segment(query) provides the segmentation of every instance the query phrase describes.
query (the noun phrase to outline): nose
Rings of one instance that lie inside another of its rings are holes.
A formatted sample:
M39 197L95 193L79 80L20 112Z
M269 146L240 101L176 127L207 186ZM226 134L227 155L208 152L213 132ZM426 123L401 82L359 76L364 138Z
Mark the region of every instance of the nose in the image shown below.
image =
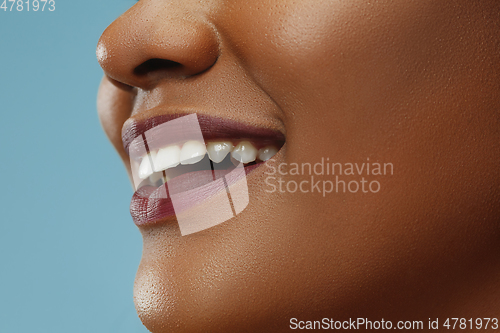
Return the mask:
M191 11L179 4L184 1L176 2L175 6L166 2L153 4L147 1L141 1L120 17L107 28L99 40L96 53L99 63L108 77L127 85L147 90L152 88L161 80L168 78L184 78L199 74L207 70L216 63L219 53L219 44L217 31L201 11Z

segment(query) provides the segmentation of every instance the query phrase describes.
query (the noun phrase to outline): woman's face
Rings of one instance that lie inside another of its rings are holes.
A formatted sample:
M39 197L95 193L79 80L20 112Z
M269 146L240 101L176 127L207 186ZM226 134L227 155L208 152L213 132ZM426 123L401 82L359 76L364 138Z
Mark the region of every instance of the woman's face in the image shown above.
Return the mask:
M191 332L288 331L291 317L309 321L326 317L340 320L359 317L414 320L447 315L479 315L462 295L474 293L492 281L478 279L473 273L497 267L499 226L500 150L500 62L498 1L438 1L434 0L376 1L209 0L193 1L141 0L106 29L96 51L105 75L99 91L98 106L102 125L130 172L130 161L122 142L122 130L162 115L197 113L282 133L287 141L270 162L261 164L247 175L249 203L245 210L229 221L195 234L181 236L174 216L138 226L144 238L143 256L136 278L134 295L137 311L144 324L153 332ZM310 173L289 174L294 165L340 162L344 172L333 175ZM364 164L373 169L377 163L391 167L378 173L356 170ZM355 185L344 190L341 181L366 186L354 192ZM354 176L345 170L350 162L354 165ZM282 164L281 173L269 174ZM481 300L492 302L486 294Z

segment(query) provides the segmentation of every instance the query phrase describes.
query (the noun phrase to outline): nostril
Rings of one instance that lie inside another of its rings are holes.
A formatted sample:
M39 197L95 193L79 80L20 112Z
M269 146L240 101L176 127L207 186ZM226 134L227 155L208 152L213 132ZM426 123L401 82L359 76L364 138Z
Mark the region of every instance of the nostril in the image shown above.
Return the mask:
M179 63L171 60L161 59L156 58L154 59L150 59L138 66L134 70L134 75L142 76L152 72L163 70L169 70L181 67L183 66Z

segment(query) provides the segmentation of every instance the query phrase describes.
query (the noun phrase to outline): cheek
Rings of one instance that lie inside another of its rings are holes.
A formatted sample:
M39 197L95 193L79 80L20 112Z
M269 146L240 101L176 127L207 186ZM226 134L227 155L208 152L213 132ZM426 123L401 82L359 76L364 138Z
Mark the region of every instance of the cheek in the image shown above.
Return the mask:
M221 22L222 34L247 71L284 111L290 122L301 123L302 127L317 120L311 128L315 130L324 123L337 124L337 138L358 132L362 135L377 125L399 121L397 113L390 110L397 105L415 99L411 94L418 88L422 93L434 92L435 87L445 83L443 73L452 68L456 46L453 41L461 36L449 26L463 27L463 22L451 22L460 11L440 7L433 1L406 1L402 4L395 4L391 1L382 1L371 4L364 1L319 1L290 4L286 1L276 2L258 1L252 6L241 5L221 14L231 18L228 22L239 22L228 27Z
M275 3L256 1L253 6L233 8L227 15L239 18L236 25L223 27L223 34L246 70L284 111L287 136L287 162L314 163L328 157L336 162L349 163L363 162L369 157L382 163L394 163L396 173L383 182L385 193L370 197L351 196L327 205L324 201L315 201L310 197L298 201L295 196L286 199L286 207L298 207L316 216L321 209L342 220L335 212L349 212L345 218L358 230L366 229L366 236L375 239L387 236L391 239L411 238L406 228L415 221L414 232L433 245L444 235L449 240L459 236L450 232L457 224L470 225L481 219L493 220L480 209L482 205L492 205L491 197L498 197L498 191L492 191L489 182L498 183L499 171L490 172L485 178L479 165L491 170L500 162L497 152L500 147L497 128L498 92L497 75L499 68L494 46L498 37L489 34L485 16L465 3L458 5L433 1L407 1L396 4L392 1L380 1L370 4L365 1L318 1L289 5L285 2ZM456 207L466 204L475 215L467 216L457 213ZM497 226L491 222L486 229L476 231L482 237ZM368 221L378 221L371 226L366 226ZM464 237L462 245L471 240ZM373 247L384 246L374 242Z
M401 146L425 154L430 144L443 154L441 161L453 163L451 153L472 145L464 141L471 136L480 135L481 126L470 129L471 118L463 115L465 109L484 109L483 116L494 122L495 115L488 112L487 101L496 93L494 87L488 91L484 81L495 81L495 74L488 73L493 67L497 71L498 65L483 61L495 52L485 48L484 37L478 35L484 32L486 18L471 5L453 5L427 0L396 3L392 1L367 2L363 1L323 1L291 3L287 1L256 1L249 5L234 6L222 15L231 18L226 22L239 22L230 26L220 23L222 34L247 71L281 108L286 116L287 141L289 145L288 157L317 158L321 152L328 151L341 159L364 158L368 155L376 155L414 165L415 156L401 155ZM439 132L448 135L448 143L434 135Z

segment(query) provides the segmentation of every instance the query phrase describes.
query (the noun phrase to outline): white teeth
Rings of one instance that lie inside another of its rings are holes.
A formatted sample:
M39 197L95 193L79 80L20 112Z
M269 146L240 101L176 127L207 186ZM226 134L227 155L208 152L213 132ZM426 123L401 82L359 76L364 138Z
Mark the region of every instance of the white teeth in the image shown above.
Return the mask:
M263 148L261 148L258 152L258 156L259 160L264 161L266 161L273 157L278 151L278 149L274 146L267 146Z
M180 164L184 165L197 163L203 159L207 152L210 159L215 163L219 163L223 161L230 152L234 163L249 163L255 161L257 157L262 161L266 161L273 157L278 151L276 147L272 145L257 150L251 142L247 141L241 141L235 148L230 141L219 141L209 142L206 147L203 142L191 140L185 143L181 149L178 145L173 145L154 151L143 157L139 167L138 174L141 179L145 179L151 176L150 180L154 183L162 176L161 171L178 166ZM155 172L159 174L155 178Z
M180 162L181 149L177 145L173 145L165 148L159 149L154 162L155 171L162 171L177 166Z
M233 147L233 146L231 142L223 141L220 142L209 142L207 145L207 149L208 155L211 160L216 163L219 163L224 160L228 153L230 153Z
M187 141L183 146L180 152L180 163L183 165L190 164L194 164L202 160L206 153L206 149L205 145L201 142L197 141Z
M153 151L143 157L141 163L139 167L139 178L144 179L148 178L152 173L153 175L153 169L150 161L155 159L156 157L156 152Z
M255 161L255 160L257 156L257 150L250 142L246 141L242 141L235 147L231 154L233 158L242 163L249 163Z

